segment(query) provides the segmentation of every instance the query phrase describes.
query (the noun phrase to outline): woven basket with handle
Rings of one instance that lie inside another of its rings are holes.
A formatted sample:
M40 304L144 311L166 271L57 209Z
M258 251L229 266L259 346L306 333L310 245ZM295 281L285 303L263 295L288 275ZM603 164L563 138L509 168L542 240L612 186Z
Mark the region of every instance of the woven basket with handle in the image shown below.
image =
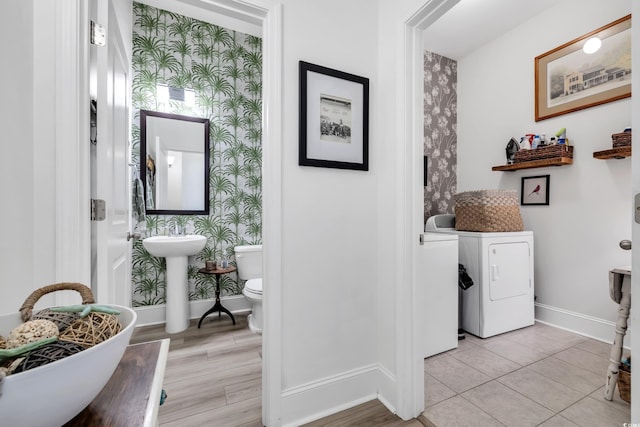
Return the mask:
M40 297L49 293L62 290L73 290L80 293L83 305L95 303L91 289L84 285L79 283L63 282L39 288L27 297L20 310L23 321L33 320L37 318L49 320L57 324L60 331L59 340L77 343L85 348L89 348L102 342L117 334L121 328L118 318L112 314L98 313L92 313L81 319L77 313L56 312L46 309L33 314L33 307Z
M33 309L38 300L43 296L49 293L64 290L69 290L76 291L82 296L82 304L93 304L95 301L91 289L81 283L67 282L63 282L42 287L31 293L26 299L20 309L21 317L24 322L31 320L43 319L51 321L57 325L59 330L63 331L69 326L76 321L80 316L76 313L70 313L56 312L46 309L33 313Z

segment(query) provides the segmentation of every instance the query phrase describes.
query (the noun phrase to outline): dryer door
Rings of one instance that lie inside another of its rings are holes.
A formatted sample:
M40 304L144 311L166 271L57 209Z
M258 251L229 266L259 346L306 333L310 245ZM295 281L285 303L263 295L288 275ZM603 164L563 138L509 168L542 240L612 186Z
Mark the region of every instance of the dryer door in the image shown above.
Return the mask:
M488 268L489 266L490 299L493 301L524 295L530 292L530 248L528 242L524 241L519 242L499 243L493 243L488 246Z

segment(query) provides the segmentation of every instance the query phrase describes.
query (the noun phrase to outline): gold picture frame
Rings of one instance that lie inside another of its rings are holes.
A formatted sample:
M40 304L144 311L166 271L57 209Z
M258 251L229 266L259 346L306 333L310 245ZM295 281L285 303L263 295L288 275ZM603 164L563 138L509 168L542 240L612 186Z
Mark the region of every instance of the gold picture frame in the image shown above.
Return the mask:
M631 15L628 15L534 58L535 59L535 121L539 121L632 96L631 95ZM601 46L597 52L590 54L584 53L583 48L586 42L595 37L600 38Z

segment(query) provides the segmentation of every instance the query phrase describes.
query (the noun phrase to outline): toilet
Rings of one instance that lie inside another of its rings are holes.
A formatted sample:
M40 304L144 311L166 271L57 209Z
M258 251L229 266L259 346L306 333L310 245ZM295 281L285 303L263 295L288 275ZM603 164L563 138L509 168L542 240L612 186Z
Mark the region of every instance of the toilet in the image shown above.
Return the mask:
M243 293L252 306L252 312L248 317L249 327L251 331L258 334L262 333L263 318L262 311L262 245L247 245L245 246L236 246L234 249L238 274L239 279L245 281Z

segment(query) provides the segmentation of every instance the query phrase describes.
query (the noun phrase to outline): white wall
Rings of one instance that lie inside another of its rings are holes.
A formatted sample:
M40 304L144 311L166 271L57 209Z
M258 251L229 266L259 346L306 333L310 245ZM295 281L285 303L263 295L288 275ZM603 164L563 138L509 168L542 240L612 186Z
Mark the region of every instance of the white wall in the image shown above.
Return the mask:
M376 160L382 143L375 131L378 100L377 6L368 0L341 1L285 0L284 4L283 41L283 117L283 233L282 334L283 350L283 424L315 412L322 411L368 396L367 400L376 396L376 385L371 383L372 367L376 362L376 320L380 314L377 307L378 230L378 205L377 182L382 173ZM368 172L298 166L298 60L305 61L370 78L370 129L369 146L372 163ZM316 402L309 401L312 396L320 397ZM388 291L393 293L393 284L389 283ZM305 407L311 402L315 407Z
M494 188L520 189L521 177L550 174L550 206L521 206L526 229L535 231L535 286L538 306L536 312L538 318L586 334L609 340L614 339L612 324L616 319L617 305L610 300L608 290L608 269L631 264L630 253L620 249L617 242L631 237L631 159L599 161L592 157L592 152L611 148L611 134L620 132L631 123L631 101L627 99L537 122L534 121L534 58L539 55L630 13L630 2L623 0L602 1L596 0L566 0L458 61L458 191ZM505 164L504 146L512 136L518 138L527 133L546 133L548 138L565 126L574 149L574 165L507 172L491 172L491 166Z
M15 312L33 290L60 281L75 281L75 277L56 278L58 271L62 271L63 258L69 254L59 254L56 248L56 202L62 196L56 190L56 99L55 95L56 39L52 35L56 30L56 11L63 9L51 1L11 0L0 3L0 14L3 18L0 35L12 43L6 43L4 54L11 65L0 69L4 97L0 103L0 115L2 119L4 159L8 159L0 172L0 194L3 198L0 216L0 292L0 314ZM68 291L42 297L36 307L50 306L59 301L81 301L77 293ZM81 260L72 260L71 264L81 265L88 270Z

